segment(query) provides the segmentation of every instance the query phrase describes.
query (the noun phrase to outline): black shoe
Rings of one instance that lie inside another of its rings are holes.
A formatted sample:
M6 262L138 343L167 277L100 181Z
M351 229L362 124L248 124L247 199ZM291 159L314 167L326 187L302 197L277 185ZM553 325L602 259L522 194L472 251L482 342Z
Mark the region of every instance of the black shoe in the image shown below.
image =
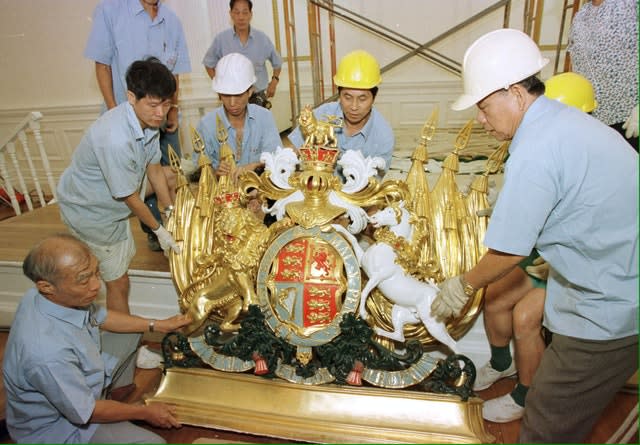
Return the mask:
M153 251L158 252L163 250L160 244L156 235L152 233L148 233L147 236L148 246L151 251Z

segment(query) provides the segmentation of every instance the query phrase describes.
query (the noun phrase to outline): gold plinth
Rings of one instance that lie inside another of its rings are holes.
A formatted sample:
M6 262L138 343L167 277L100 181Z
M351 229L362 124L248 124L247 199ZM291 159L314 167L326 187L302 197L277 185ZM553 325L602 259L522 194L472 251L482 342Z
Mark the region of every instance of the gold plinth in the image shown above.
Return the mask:
M455 396L419 392L332 385L310 386L294 384L279 380L266 379L248 374L227 373L213 370L170 368L166 373L156 394L146 402L159 401L176 405L179 420L185 424L286 439L322 443L484 443L494 442L494 437L485 431L481 414L482 400L476 397L464 402Z

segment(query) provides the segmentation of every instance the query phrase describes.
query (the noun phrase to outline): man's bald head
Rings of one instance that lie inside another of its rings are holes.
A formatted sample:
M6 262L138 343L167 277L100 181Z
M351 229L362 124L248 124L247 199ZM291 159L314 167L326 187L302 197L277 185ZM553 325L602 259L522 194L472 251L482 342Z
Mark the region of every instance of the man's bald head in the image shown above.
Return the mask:
M62 276L65 268L82 261L86 261L90 258L92 254L88 246L83 242L69 234L56 234L41 241L33 247L26 257L23 263L23 273L35 283L42 280L55 284Z

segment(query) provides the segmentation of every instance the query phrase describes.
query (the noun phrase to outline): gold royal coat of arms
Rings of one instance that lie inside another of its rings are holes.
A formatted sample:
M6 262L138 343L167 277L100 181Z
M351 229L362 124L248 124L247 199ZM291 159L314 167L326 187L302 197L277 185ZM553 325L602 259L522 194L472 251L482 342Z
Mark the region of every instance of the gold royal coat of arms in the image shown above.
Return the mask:
M340 151L334 131L342 123L332 115L318 121L308 106L298 118L305 142L298 150L280 147L262 154L264 172L243 172L235 183L230 176L216 177L199 135L192 129L193 146L198 153L200 175L197 183L190 183L182 173L179 158L172 152L172 165L178 176L177 199L168 228L182 245L182 254L169 253L171 275L178 293L180 310L191 315L193 321L183 333L168 334L162 342L166 368L199 368L280 378L292 384L366 386L390 389L417 388L424 392L452 394L464 401L473 396L474 365L456 350L456 342L469 328L481 309L483 290L472 297L460 316L437 327L425 309L437 291L437 283L471 268L485 251L481 243L487 226L488 176L498 171L506 155L506 144L498 148L487 161L485 173L474 178L466 194L455 183L460 151L466 147L471 130L471 121L458 133L452 153L444 160L442 173L430 191L426 174L427 146L435 131L437 109L425 124L406 179L379 181L377 173L386 166L381 158L364 156L359 150ZM217 134L220 144L220 159L236 166L224 127L218 122ZM429 352L439 348L448 358L440 359Z

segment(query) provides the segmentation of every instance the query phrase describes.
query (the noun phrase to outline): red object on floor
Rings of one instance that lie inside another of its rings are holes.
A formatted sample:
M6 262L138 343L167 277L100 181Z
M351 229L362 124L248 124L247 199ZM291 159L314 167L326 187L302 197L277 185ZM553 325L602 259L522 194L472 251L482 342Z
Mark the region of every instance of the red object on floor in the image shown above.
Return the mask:
M10 199L9 195L4 188L0 188L0 198L5 200L10 203ZM16 198L19 203L24 203L25 199L23 194L17 191L15 191Z

